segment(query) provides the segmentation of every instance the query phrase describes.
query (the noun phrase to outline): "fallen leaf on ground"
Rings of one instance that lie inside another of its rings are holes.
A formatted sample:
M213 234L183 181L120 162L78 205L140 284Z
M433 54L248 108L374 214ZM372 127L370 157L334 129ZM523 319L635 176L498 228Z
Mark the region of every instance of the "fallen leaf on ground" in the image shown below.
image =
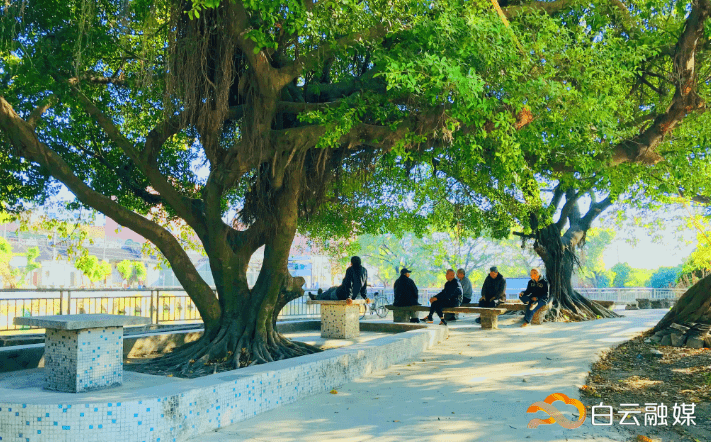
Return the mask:
M333 389L329 392L332 394L336 394L338 393L337 390Z

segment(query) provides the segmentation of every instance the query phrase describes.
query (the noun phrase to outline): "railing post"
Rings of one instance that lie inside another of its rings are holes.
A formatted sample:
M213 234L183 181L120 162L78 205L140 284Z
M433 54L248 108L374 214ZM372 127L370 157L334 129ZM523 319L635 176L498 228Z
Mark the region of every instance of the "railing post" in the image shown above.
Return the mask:
M60 315L64 314L64 291L62 290L59 291L60 297L59 313Z
M71 314L71 290L67 290L67 313L65 314Z
M159 294L159 290L156 290L155 305L156 306L155 311L155 325L158 325L159 323L159 311L160 301Z

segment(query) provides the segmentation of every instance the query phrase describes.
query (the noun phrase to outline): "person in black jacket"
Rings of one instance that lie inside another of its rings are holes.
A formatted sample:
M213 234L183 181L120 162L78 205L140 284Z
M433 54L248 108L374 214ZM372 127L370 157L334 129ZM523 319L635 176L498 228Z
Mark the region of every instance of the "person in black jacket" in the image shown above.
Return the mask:
M525 312L523 327L528 326L536 312L547 303L549 289L548 282L541 276L539 268L533 268L530 273L531 279L528 283L526 290L520 293L519 297L523 303L529 305Z
M431 305L429 315L422 320L425 322L433 322L432 312L436 312L440 319L440 325L447 325L443 315L442 309L448 307L452 307L456 305L460 302L463 295L462 288L460 282L455 277L454 269L448 269L446 273L447 282L446 282L443 290L434 297L430 299Z
M357 256L353 256L351 259L351 266L347 269L346 274L341 285L337 289L336 293L338 300L345 300L349 298L354 299L359 295L361 295L363 299L367 299L366 288L367 290L367 271L361 264L361 259Z
M410 277L411 271L404 267L400 272L400 277L395 282L393 287L394 291L394 299L393 306L409 306L420 305L418 301L418 289L414 281Z
M499 273L497 266L491 266L489 274L484 281L481 292L481 299L478 306L486 308L494 308L498 306L498 304L505 302L506 298L505 292L506 286L506 281L502 274Z

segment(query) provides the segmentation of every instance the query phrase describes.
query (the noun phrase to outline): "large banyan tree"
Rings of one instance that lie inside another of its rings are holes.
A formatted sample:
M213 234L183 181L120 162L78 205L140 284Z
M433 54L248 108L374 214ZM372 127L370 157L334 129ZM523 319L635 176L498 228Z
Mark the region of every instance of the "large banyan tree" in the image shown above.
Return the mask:
M30 0L3 4L0 53L0 161L9 173L1 176L3 210L17 210L26 201L41 201L63 184L83 203L144 236L160 251L199 310L206 329L202 339L158 361L153 367L188 376L306 354L316 349L283 338L275 327L276 316L285 303L302 294L302 278L292 278L286 269L290 246L298 228L323 236L412 227L445 221L467 224L472 230L508 231L518 220L540 218L539 226L549 226L537 183L566 172L576 184L602 174L614 183L614 166L655 164L662 158L659 148L680 120L704 107L698 63L706 59L708 0L658 9L655 2L629 5L605 0L589 2L521 2L515 5L452 1L272 1ZM186 238L169 227L177 221L188 228L207 254L217 292L202 278L185 251ZM263 264L257 282L250 288L245 274L252 253L264 246ZM641 108L628 87L637 81L639 94L653 97ZM652 66L666 66L671 72L667 79Z

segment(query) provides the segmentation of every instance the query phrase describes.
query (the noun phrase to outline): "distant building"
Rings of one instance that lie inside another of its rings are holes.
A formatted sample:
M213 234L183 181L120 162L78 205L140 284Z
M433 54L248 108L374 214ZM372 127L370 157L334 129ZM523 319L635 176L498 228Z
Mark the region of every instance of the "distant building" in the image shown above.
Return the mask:
M140 235L127 228L121 226L107 216L105 226L89 226L85 228L93 244L85 244L90 254L111 264L113 272L106 280L95 283L93 287L119 287L127 286L116 267L122 260L143 261L148 271L144 284L149 287L181 287L172 270L168 268L161 269L160 262L155 256L147 257L142 254L142 248L146 240ZM88 287L91 283L72 263L67 261L67 250L69 245L61 242L54 243L45 234L29 232L18 232L19 225L11 223L0 226L0 234L12 245L14 253L25 254L30 247L38 247L41 255L35 260L42 266L27 276L25 287L69 288ZM331 265L328 257L313 252L305 237L296 237L292 249L292 255L289 259L289 270L293 276L302 276L306 280L304 288L313 289L332 286ZM201 275L209 285L214 286L214 279L210 270L208 259L198 253L189 251L188 255ZM263 261L263 247L251 257L246 278L250 287L256 282ZM12 267L21 268L26 265L26 257L17 255L10 263Z

